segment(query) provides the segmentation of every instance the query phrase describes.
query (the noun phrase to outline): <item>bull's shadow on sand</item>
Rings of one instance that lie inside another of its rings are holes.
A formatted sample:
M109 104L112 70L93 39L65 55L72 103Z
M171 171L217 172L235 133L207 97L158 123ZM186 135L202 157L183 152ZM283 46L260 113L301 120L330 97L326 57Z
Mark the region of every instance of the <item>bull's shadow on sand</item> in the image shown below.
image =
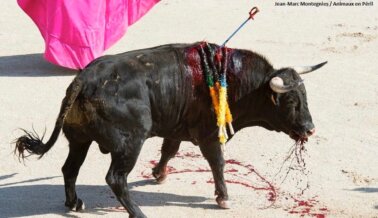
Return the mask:
M378 188L370 187L361 187L359 188L351 189L351 191L363 192L364 193L376 193L378 192Z
M80 213L69 212L67 208L65 208L64 203L65 198L63 185L57 185L40 184L36 185L27 185L9 186L5 185L0 187L0 217L15 217L56 214L66 217L80 217ZM129 185L133 199L141 206L153 207L168 206L172 205L182 207L193 207L217 209L215 203L210 204L204 203L208 198L197 196L186 196L164 193L137 191L132 187L141 186L156 185L152 180L141 180L143 181L131 182ZM121 206L114 197L108 186L104 185L77 185L77 190L79 197L86 203L86 209L83 213L95 215L103 215L117 211L110 208Z
M358 188L350 189L350 191L355 191L365 193L374 193L374 194L378 193L378 188L376 187L362 187ZM378 205L376 205L375 204L374 209L377 209L378 211Z
M57 66L48 62L44 59L43 54L37 54L31 54L8 56L0 56L0 77L38 77L61 76L69 76L76 75L78 71L70 69Z

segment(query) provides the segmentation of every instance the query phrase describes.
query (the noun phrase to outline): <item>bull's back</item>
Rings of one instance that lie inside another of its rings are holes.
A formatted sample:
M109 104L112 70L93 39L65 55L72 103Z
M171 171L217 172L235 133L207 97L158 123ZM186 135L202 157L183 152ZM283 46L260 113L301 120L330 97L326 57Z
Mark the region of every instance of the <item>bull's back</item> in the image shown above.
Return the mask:
M194 84L193 76L185 61L185 55L190 45L184 44L175 44L146 49L138 50L115 55L105 56L95 60L79 75L86 81L81 94L79 98L87 112L94 119L114 119L118 122L127 124L129 117L126 113L130 113L129 106L133 104L140 104L143 109L149 108L152 118L152 135L156 135L165 137L173 134L184 138L189 137L188 128L197 120L196 116L201 113L196 112L200 107L198 94L195 93L198 85Z

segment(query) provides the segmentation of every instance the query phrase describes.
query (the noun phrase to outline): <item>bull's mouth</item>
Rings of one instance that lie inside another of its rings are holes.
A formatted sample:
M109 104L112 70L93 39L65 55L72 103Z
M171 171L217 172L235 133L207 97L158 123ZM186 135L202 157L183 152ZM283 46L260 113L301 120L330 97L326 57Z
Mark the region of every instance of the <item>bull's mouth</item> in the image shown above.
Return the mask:
M295 142L299 144L303 144L307 142L308 140L308 134L298 134L298 133L294 131L290 131L289 133L290 139L291 137L294 141L295 139Z

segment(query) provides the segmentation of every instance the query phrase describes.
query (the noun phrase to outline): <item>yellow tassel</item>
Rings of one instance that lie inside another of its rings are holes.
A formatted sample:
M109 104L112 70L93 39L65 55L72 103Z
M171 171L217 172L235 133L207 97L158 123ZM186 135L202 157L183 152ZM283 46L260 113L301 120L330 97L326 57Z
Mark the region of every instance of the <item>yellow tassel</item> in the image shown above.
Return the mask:
M229 137L228 138L227 130L226 126L222 126L222 131L224 136L227 141Z
M227 93L227 89L224 87L220 87L219 92L219 112L217 122L218 120L218 126L225 126L226 121L225 117L226 113Z
M223 145L225 145L226 141L226 137L225 139L224 135L223 135L219 137L220 143Z
M216 87L210 87L209 90L210 88L210 93L213 105L214 110L216 114L216 116L218 116L219 108L218 97Z
M220 82L216 82L214 87L209 87L211 97L213 106L217 119L217 124L219 128L218 135L220 142L224 147L224 145L228 138L226 127L225 123L227 123L230 130L231 135L235 134L234 133L234 130L232 124L232 120L233 120L232 116L227 100L227 88L225 87L221 87L219 83Z
M227 123L231 123L233 120L233 119L229 106L227 101L226 103L226 121Z
M226 127L225 126L226 121L225 118L226 112L227 94L227 90L225 87L221 87L217 90L219 90L219 107L218 111L217 122L219 129L219 138L221 145L223 149L221 150L224 150L224 147L227 140L227 134L225 130Z
M219 118L219 101L218 94L217 92L219 87L220 87L218 82L215 87L209 87L211 97L213 105L213 106L217 119ZM223 132L225 131L225 126L219 126L219 122L218 124L217 122L219 130L218 132L218 136L221 143L225 143L227 139L228 138L227 133Z
M234 130L232 124L233 119L232 116L228 103L227 101L226 103L226 121L229 127L229 128L231 135L234 135Z

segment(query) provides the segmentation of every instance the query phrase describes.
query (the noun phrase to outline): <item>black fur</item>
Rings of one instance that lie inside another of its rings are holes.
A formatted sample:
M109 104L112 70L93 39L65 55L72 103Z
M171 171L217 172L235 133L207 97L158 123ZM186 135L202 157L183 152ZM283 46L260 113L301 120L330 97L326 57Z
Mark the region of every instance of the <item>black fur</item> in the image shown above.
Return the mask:
M111 153L112 161L106 180L118 199L132 217L145 217L138 206L131 200L127 186L127 177L134 166L144 141L151 136L164 137L161 160L152 173L162 182L166 176L165 166L176 153L181 141L190 141L200 146L201 151L210 164L213 173L218 203L228 199L227 191L223 176L224 160L218 143L216 121L212 108L208 88L193 70L193 63L189 62L190 56L200 64L199 54L196 49L199 44L173 44L102 57L95 60L79 73L67 90L53 133L45 145L39 137L28 132L17 140L15 150L22 158L26 156L25 152L42 156L53 146L62 128L69 142L70 153L62 169L64 175L67 206L74 210L83 210L83 202L77 197L75 189L76 178L92 141L96 141L103 153ZM299 75L291 69L275 70L266 59L250 51L236 49L230 52L227 69L229 104L233 114L235 131L250 126L261 126L271 130L282 131L288 134L292 131L302 135L313 126L307 106L306 93L303 85L285 94L276 94L269 88L269 81L274 76L280 76L287 84L298 79ZM272 94L281 104L275 105L271 100ZM215 49L219 46L211 44Z

